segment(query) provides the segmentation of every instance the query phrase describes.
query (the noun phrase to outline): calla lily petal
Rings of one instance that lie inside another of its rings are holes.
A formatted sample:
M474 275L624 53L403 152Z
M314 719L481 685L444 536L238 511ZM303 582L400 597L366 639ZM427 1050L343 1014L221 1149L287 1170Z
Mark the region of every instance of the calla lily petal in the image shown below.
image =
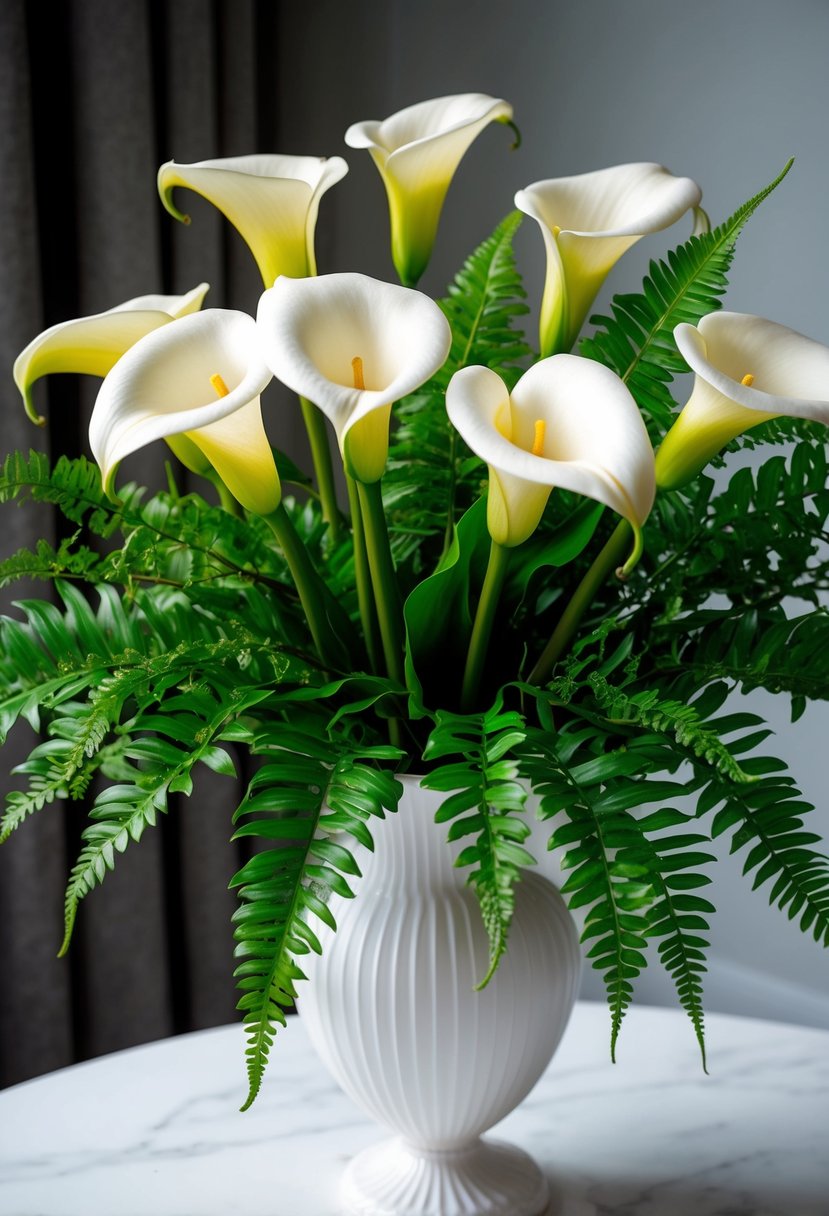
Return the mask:
M191 189L212 203L234 226L250 248L267 288L282 274L300 277L315 274L314 236L320 197L349 171L347 163L341 157L323 158L260 154L200 161L192 164L165 163L158 171L158 189L165 208L177 219L189 224L189 218L174 205L172 195L176 186Z
M182 434L206 456L224 482L244 508L267 516L279 505L281 490L273 458L262 424L259 395L272 377L260 356L256 325L252 318L240 312L214 309L181 319L144 337L123 356L105 379L95 404L90 425L90 445L102 472L105 487L109 492L118 463L131 453L157 439ZM227 395L217 395L210 378L220 376Z
M644 235L669 227L686 211L699 205L702 191L692 179L676 177L658 163L632 163L574 176L536 182L515 194L515 206L538 222L547 250L547 271L541 310L540 341L542 356L571 349L601 284L618 259Z
M50 373L78 373L105 376L121 356L144 335L177 318L199 310L209 286L205 282L184 295L146 295L132 299L101 313L56 324L31 341L15 360L13 371L15 381L23 397L27 413L32 420L42 426L44 421L33 405L32 387L39 378Z
M451 331L445 316L434 302L422 293L351 272L306 279L280 278L260 299L258 315L264 357L275 375L290 388L314 403L333 425L348 473L365 484L379 480L385 468L388 448L388 419L391 405L429 379L445 361L451 345ZM355 375L354 358L360 360L360 373Z
M436 98L410 106L382 121L369 120L352 125L345 134L345 143L352 147L368 149L381 175L388 195L391 223L393 262L402 282L410 287L417 283L428 263L435 238L442 206L451 180L462 158L475 138L491 121L511 121L513 111L509 103L483 94L471 93Z
M819 421L829 426L829 348L782 325L755 316L718 311L704 316L697 327L683 322L673 330L678 349L696 376L691 396L658 450L656 464L658 485L663 488L676 488L689 482L732 438L769 419L780 415Z
M511 394L497 373L484 367L470 367L455 373L448 387L446 401L449 418L470 448L489 465L488 528L495 543L510 547L523 543L537 527L552 488L556 486L602 502L631 523L639 545L640 530L651 508L655 491L653 453L642 418L630 393L615 374L598 363L564 353L538 362L519 380Z

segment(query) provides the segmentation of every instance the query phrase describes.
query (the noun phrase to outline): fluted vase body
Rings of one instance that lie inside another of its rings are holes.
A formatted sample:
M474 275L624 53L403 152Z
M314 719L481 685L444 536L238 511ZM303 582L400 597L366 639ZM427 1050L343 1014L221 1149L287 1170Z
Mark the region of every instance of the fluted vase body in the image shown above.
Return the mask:
M488 970L488 943L475 894L453 863L463 844L447 845L445 826L434 823L435 812L446 795L422 789L416 777L404 777L404 793L397 813L374 825L375 852L360 851L356 900L336 902L337 933L322 933L323 956L309 959L309 983L302 988L300 1012L317 1052L340 1085L364 1111L397 1134L397 1140L367 1150L352 1162L342 1183L345 1211L370 1216L533 1216L546 1205L546 1183L530 1158L520 1150L478 1137L517 1106L544 1071L565 1029L577 992L581 960L575 928L558 891L544 878L528 870L518 886L508 949L492 982L480 993L474 988Z

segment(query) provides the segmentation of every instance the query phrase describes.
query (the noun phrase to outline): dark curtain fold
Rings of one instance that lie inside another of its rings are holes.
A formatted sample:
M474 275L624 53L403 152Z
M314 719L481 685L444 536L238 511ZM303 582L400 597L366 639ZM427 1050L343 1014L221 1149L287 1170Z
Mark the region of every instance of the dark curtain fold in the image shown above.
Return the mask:
M280 139L280 7L276 3L130 0L66 0L52 5L6 0L0 7L0 146L4 176L0 233L4 288L0 293L3 394L2 449L36 447L57 455L87 453L86 430L97 381L55 376L37 386L38 401L50 424L40 432L26 419L10 375L14 357L37 332L63 319L93 313L148 292L184 292L204 280L211 284L207 304L253 310L261 287L255 266L240 238L209 205L191 193L186 203L194 222L185 230L163 211L154 185L158 164L259 151L306 151ZM69 958L58 961L64 885L77 851L88 805L56 803L43 809L0 850L0 1083L7 1084L98 1054L174 1033L233 1020L231 897L226 884L241 860L229 842L230 813L240 796L243 772L238 783L206 773L189 799L177 798L169 816L117 862L116 872L84 903ZM30 506L3 510L3 555L59 533L64 522ZM271 439L305 461L299 426L274 389L278 409L270 411ZM153 448L129 459L122 476L163 485L163 454ZM5 777L33 745L31 732L17 727L1 754L4 787L20 788L19 779ZM50 595L49 587L17 587L2 600L6 612L12 599Z

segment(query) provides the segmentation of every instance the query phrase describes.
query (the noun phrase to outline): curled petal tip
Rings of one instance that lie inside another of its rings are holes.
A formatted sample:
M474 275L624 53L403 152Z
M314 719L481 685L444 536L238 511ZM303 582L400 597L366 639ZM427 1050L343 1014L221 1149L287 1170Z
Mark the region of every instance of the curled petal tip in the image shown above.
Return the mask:
M116 492L114 484L118 466L117 463L108 468L101 470L103 492L112 504L119 508L123 506L123 501Z
M640 527L634 526L634 547L624 564L615 571L616 578L621 582L625 582L629 579L630 575L642 556L644 549L644 544L642 532Z
M496 120L511 129L514 135L514 141L511 146L511 150L515 151L521 147L522 141L522 136L519 128L512 118L504 116Z

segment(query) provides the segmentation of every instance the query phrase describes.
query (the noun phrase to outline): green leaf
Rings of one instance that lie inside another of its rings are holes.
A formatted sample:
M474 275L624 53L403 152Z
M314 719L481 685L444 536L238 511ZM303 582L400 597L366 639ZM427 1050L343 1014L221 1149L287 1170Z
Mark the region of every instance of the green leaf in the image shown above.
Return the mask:
M470 580L474 572L475 581L479 584L486 565L489 543L486 521L486 502L480 499L467 511L455 530L452 545L434 574L422 580L409 595L404 606L406 633L405 669L410 696L410 711L415 717L423 715L423 705L433 706L441 699L453 695L446 682L446 654L464 655L468 647L472 624L469 602Z

